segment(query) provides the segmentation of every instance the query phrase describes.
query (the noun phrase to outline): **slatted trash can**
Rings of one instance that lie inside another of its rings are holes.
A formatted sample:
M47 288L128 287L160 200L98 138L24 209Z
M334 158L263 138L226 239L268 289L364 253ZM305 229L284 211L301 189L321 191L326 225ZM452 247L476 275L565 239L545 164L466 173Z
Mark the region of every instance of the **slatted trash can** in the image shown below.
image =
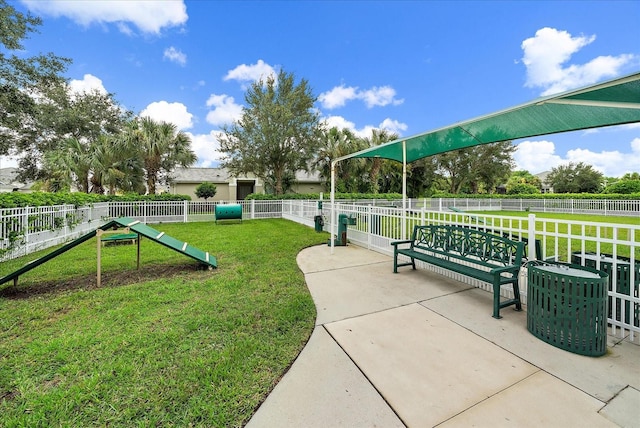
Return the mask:
M536 337L556 347L578 354L590 356L602 356L606 351L607 329L607 299L608 275L604 272L573 264L541 262L531 262L528 267L527 322L527 328Z
M238 220L242 221L242 206L239 204L220 204L215 206L215 215L216 223L220 220Z

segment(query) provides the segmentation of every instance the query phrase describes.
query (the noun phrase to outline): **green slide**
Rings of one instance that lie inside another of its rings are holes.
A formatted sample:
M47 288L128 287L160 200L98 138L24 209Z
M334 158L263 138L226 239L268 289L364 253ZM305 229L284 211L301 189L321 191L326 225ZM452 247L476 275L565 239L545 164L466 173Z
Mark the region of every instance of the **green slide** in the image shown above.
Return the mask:
M213 268L217 268L217 263L216 258L203 251L177 239L156 230L150 227L145 224L127 217L122 217L111 221L92 231L64 245L52 252L38 259L32 261L28 263L23 267L5 276L0 279L0 284L13 280L16 281L19 276L41 265L51 259L96 236L97 230L106 230L116 227L127 227L134 232L194 259L201 263Z

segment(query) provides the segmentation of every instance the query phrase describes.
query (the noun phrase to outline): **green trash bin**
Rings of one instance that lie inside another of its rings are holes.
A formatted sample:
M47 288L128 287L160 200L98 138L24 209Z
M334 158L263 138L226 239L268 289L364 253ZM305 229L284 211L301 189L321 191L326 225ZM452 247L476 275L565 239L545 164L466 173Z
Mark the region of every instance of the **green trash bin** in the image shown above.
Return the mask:
M216 223L220 220L238 220L242 221L242 206L239 204L220 204L215 206L215 219Z
M324 220L322 215L317 215L314 217L315 231L318 232L322 232L323 230L324 224Z
M605 272L573 264L542 262L531 262L528 266L527 317L527 328L533 335L554 346L578 354L590 356L602 356L606 351L607 329L607 302L608 276Z

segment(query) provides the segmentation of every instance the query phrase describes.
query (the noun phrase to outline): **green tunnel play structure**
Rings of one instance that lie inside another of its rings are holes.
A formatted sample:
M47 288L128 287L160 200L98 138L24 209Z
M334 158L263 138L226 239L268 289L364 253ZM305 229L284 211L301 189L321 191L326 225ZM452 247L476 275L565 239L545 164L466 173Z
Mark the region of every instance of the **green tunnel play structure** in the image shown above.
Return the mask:
M0 284L13 280L15 285L19 276L39 266L57 256L96 236L99 231L106 231L110 229L124 227L138 234L178 252L183 254L211 268L217 268L217 263L216 258L208 253L203 251L177 239L167 235L139 221L126 217L123 217L110 221L96 229L66 244L46 255L30 262L23 267L1 278L0 279Z

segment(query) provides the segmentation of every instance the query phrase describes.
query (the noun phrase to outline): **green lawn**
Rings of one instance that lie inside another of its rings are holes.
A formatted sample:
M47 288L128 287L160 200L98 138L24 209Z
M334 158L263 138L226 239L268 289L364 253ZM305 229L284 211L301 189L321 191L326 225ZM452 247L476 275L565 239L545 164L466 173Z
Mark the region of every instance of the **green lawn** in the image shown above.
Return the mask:
M216 256L219 268L211 271L198 269L195 261L143 238L141 245L141 272L136 271L135 245L106 246L102 250L102 287L96 288L96 243L94 238L20 277L18 289L9 284L0 285L0 413L2 426L241 426L246 422L302 349L313 328L316 310L296 263L296 254L305 247L326 242L328 235L289 221L276 219L214 225L210 223L162 224L153 227ZM1 264L0 277L5 275L51 250Z

